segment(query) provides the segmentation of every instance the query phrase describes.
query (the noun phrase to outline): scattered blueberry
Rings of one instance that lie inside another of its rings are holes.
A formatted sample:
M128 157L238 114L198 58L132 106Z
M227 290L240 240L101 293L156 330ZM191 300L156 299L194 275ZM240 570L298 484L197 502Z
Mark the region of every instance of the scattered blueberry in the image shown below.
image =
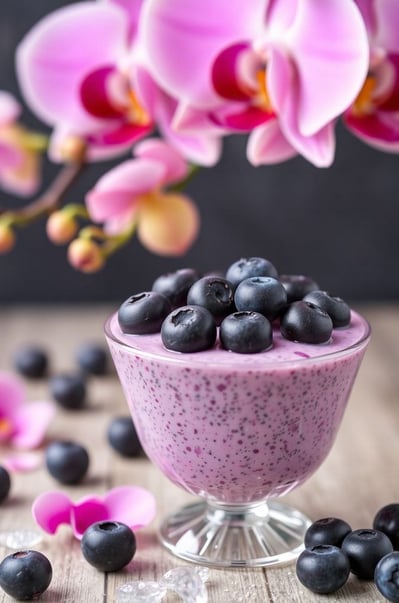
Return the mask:
M239 353L257 353L268 349L272 344L272 338L273 336L271 323L265 316L256 312L242 311L231 314L224 319L220 326L220 331L219 336L222 347L228 350Z
M187 305L198 305L207 308L213 316L217 325L229 314L235 311L234 296L232 288L229 282L224 278L213 276L207 276L196 281L189 290L187 296Z
M317 306L309 302L301 301L297 301L289 305L287 309L282 315L280 321L280 327L282 335L288 340L302 342L300 343L318 344L327 342L331 336L333 327L331 318L327 313Z
M248 278L258 276L269 276L275 278L278 276L277 270L271 262L264 258L258 257L252 257L248 258L242 258L231 265L226 272L226 278L232 285L234 289L237 287L240 282Z
M379 561L375 569L374 580L378 589L387 600L395 603L399 603L399 552L395 551L387 554Z
M89 465L89 456L87 450L81 445L71 441L55 441L46 448L45 455L46 466L51 476L59 482L65 484L76 484L82 481L87 472Z
M103 521L92 524L84 533L81 542L81 547L83 555L88 562L97 569L104 572L110 572L119 571L131 561L136 551L136 541L134 533L128 526L120 522L114 521Z
M188 353L202 351L210 348L215 344L217 331L215 320L209 310L201 306L194 306L187 305L179 308L171 312L163 322L161 330L161 335L162 341L165 347L171 350Z
M35 346L26 346L16 351L14 358L14 365L16 370L22 375L29 378L42 378L46 373L48 365L48 357L46 353L42 348Z
M92 343L85 343L80 346L76 354L76 358L79 366L84 373L100 376L105 375L107 371L107 361L108 357L106 351L102 346Z
M345 584L350 574L350 565L347 557L340 548L329 545L318 545L309 549L305 549L297 559L296 568L297 577L304 586L313 592L321 594L326 594L335 592Z
M234 299L237 310L258 312L262 314L272 321L277 317L286 306L287 302L287 294L282 284L276 279L272 277L257 276L248 278L239 283L235 292Z
M108 426L107 437L109 443L115 451L117 451L122 457L137 457L143 454L143 451L132 419L128 416L114 418Z
M327 291L315 290L308 293L304 298L304 300L318 306L323 310L328 313L333 323L333 327L336 328L344 327L350 324L351 314L350 308L345 301L338 297L331 296Z
M2 502L8 497L11 486L11 481L9 473L3 466L0 466L0 503Z
M344 539L352 530L351 526L345 521L338 518L329 517L327 518L322 518L311 524L305 534L304 543L307 548L319 545L330 545L340 547Z
M349 560L351 568L351 572L360 578L369 580L373 579L376 566L382 557L393 551L392 543L386 535L378 530L368 529L359 529L353 531L346 536L342 544L342 550L347 556Z
M80 409L84 406L86 399L86 385L82 376L78 374L66 373L57 375L51 378L49 383L51 395L57 403L65 409L74 410Z
M296 275L298 274L288 275L284 274L279 276L279 280L282 284L286 291L287 295L287 302L290 303L301 300L307 294L314 290L319 289L318 285L313 279L308 276L304 275Z
M131 296L120 305L118 312L118 320L122 332L129 334L147 334L159 332L164 319L171 310L171 305L168 299L162 294L154 291L142 292Z
M199 273L195 270L191 268L185 268L159 276L154 282L152 286L152 290L162 294L169 299L170 304L174 308L187 304L187 294L190 288L200 277Z
M381 508L376 515L373 522L373 528L386 534L390 539L395 550L399 550L399 503L391 503Z
M12 553L4 558L0 564L0 585L7 594L17 600L28 600L37 599L41 594L45 592L52 580L52 567L47 557L40 552L33 550L25 550Z

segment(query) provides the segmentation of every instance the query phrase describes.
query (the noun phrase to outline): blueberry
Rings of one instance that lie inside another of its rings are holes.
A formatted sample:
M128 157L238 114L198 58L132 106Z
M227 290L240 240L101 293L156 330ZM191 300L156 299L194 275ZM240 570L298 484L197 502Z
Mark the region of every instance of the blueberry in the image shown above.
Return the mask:
M272 343L272 326L268 319L261 314L256 312L243 311L231 314L224 319L220 326L220 341L223 348L235 352L248 354L249 353L258 353L271 347Z
M345 521L338 518L329 517L320 519L311 524L305 534L304 543L307 548L323 544L340 547L344 539L352 530L351 526Z
M211 313L205 307L192 305L194 306L187 305L179 308L171 312L163 322L161 330L161 338L165 347L171 350L188 353L202 351L210 348L215 344L217 332L216 323Z
M52 580L52 567L47 557L40 552L33 550L25 550L12 553L4 558L0 564L0 585L7 594L17 600L28 600L37 599L41 594L45 592Z
M154 291L142 292L131 296L120 305L118 312L118 317L119 325L122 331L127 334L149 334L159 332L164 319L171 310L171 306L169 301L163 294Z
M316 305L328 313L332 320L334 328L344 327L350 324L351 317L350 307L345 301L338 297L331 296L327 291L315 290L310 292L304 297L304 301L307 301Z
M14 364L16 371L28 378L42 378L46 373L48 365L48 357L46 352L42 348L35 346L25 346L17 351L14 356Z
M0 503L2 502L8 497L11 486L11 481L9 473L3 466L0 466Z
M399 603L399 552L395 551L384 556L378 563L375 570L374 579L377 588L386 599L394 603Z
M297 577L304 586L313 592L321 594L326 594L335 592L345 584L350 574L350 565L348 559L341 549L337 547L329 545L318 545L309 549L305 549L297 559L296 568Z
M240 282L248 278L258 276L269 276L275 278L278 276L277 270L271 262L264 258L258 257L252 257L248 258L242 258L234 263L227 269L226 278L232 285L234 289L237 287Z
M123 523L115 521L101 521L92 524L84 533L81 542L81 550L86 560L97 569L104 572L110 572L119 571L131 561L136 551L136 539L134 533L128 526Z
M282 284L286 291L287 295L287 302L290 303L303 299L304 296L314 290L319 289L318 284L311 278L305 275L301 275L293 274L288 275L284 274L279 276L279 280Z
M351 572L360 578L372 580L378 563L383 556L393 551L392 543L387 536L378 530L368 529L359 529L351 532L346 536L342 544L342 550L347 556L349 560L351 568Z
M87 472L89 465L89 456L87 450L81 445L71 441L55 441L46 448L45 454L45 458L47 469L53 478L59 482L65 484L76 484L82 481Z
M107 439L112 448L124 457L137 457L142 455L143 451L139 440L136 431L133 420L128 416L114 418L110 423L107 432Z
M92 343L85 343L80 346L76 354L76 358L79 366L84 373L100 376L105 375L107 370L107 354L103 346Z
M390 539L395 550L399 550L399 503L391 503L381 508L376 515L373 522L373 528L386 534Z
M187 293L190 288L200 277L199 273L195 270L191 268L184 268L173 272L164 274L158 277L154 282L152 286L152 290L162 294L167 297L170 303L173 308L187 304Z
M51 395L58 404L65 409L74 410L80 409L84 406L86 399L86 386L84 380L81 375L66 373L52 377L49 382Z
M286 306L287 302L287 297L286 292L282 284L276 278L259 276L260 277L251 277L242 281L237 287L235 292L234 299L237 310L258 312L262 314L272 321L277 317Z
M207 308L214 317L217 325L229 314L235 311L234 296L232 288L229 282L223 278L215 276L207 276L196 281L189 290L187 296L187 305L198 305Z
M318 344L327 342L331 337L333 326L330 316L320 308L309 302L301 301L291 303L281 317L280 324L280 329L282 334L286 339L303 343Z

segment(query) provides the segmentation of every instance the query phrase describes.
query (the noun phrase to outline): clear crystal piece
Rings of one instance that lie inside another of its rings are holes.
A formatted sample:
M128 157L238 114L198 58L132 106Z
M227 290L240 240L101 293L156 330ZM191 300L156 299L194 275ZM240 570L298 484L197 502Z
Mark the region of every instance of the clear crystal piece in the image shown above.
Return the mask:
M156 603L160 602L166 593L166 589L158 583L150 581L148 582L138 581L123 584L117 591L115 600L119 603Z
M0 544L9 548L17 550L22 548L24 549L33 547L37 545L42 541L43 537L42 533L40 531L32 529L17 529L19 530L5 531L0 532Z
M165 573L160 582L161 585L175 592L183 599L185 603L207 603L208 599L206 585L202 577L208 578L208 573L204 572L202 568L177 567L172 569Z

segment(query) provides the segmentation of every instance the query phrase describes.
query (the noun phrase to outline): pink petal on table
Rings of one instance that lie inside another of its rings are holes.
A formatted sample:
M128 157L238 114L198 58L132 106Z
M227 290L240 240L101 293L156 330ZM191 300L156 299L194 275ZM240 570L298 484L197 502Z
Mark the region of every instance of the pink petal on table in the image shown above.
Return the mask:
M275 118L268 121L262 125L254 129L250 134L247 145L247 157L249 162L254 166L275 164L289 159L297 155L297 151L290 144L282 133L277 119Z
M105 221L125 212L134 204L138 196L150 192L162 183L166 170L162 163L139 158L126 161L111 170L99 179L93 189L86 194L86 204L92 219L100 222Z
M64 493L59 491L52 491L48 492L44 492L35 499L32 506L32 514L37 524L47 533L54 534L59 526L62 524L70 524L72 506L72 502L68 496Z
M87 496L74 505L71 510L71 525L76 538L81 539L86 529L96 522L110 519L107 509L103 501L100 497L92 496Z
M17 448L26 449L31 449L39 446L42 442L45 436L49 426L56 412L55 404L49 401L38 401L36 402L29 402L17 410L14 415L14 432L11 438L11 444Z
M81 2L57 10L42 19L23 39L17 50L17 71L24 96L31 107L43 121L52 125L58 122L65 122L75 126L87 128L89 124L96 123L84 109L80 100L80 83L87 74L103 65L115 64L127 50L128 23L123 13L118 7L108 4L89 2Z
M0 127L14 122L19 116L21 112L21 107L17 100L9 93L4 91L0 91Z
M108 519L123 522L134 530L136 530L147 525L154 519L156 512L156 502L154 497L150 492L143 488L136 486L122 486L111 489L103 499L108 512Z
M44 456L42 452L27 452L23 453L9 454L3 458L2 465L6 467L10 472L26 472L33 471L37 469L43 465L44 461Z
M177 151L161 139L152 138L144 140L136 145L134 151L135 156L143 159L147 159L159 162L165 167L165 173L163 181L163 184L177 182L183 179L188 174L188 167L187 163Z
M219 96L214 92L211 77L211 68L214 58L227 46L239 41L251 39L260 31L263 25L264 9L264 2L249 2L245 0L231 0L227 2L216 2L212 0L205 0L199 5L197 0L175 0L169 3L162 0L147 0L143 6L141 21L141 32L149 68L156 80L171 96L199 107L211 107L219 103Z
M369 50L367 34L362 18L354 2L343 0L326 1L314 0L299 1L296 17L288 36L288 44L296 69L298 84L295 96L298 130L303 136L307 137L317 133L328 123L348 108L359 92L367 74L369 63Z
M0 372L0 417L13 417L15 414L25 401L26 393L23 381L17 377L10 373Z

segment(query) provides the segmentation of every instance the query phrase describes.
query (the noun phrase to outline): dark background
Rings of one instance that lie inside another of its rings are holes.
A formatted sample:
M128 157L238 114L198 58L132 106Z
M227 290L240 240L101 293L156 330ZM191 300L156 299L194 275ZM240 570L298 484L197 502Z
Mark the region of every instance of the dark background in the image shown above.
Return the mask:
M94 275L82 275L68 265L64 248L57 248L46 239L43 221L19 232L19 245L8 255L0 257L0 303L122 300L135 291L149 288L158 274L184 266L193 266L203 270L223 269L240 257L259 255L269 258L282 273L306 273L317 279L322 287L349 300L393 300L399 298L398 237L399 208L398 203L399 157L371 149L350 135L339 125L336 160L332 168L322 170L315 168L300 157L279 166L252 168L245 159L245 138L233 137L226 140L223 158L216 168L202 170L186 190L197 202L203 219L200 237L187 255L177 259L160 258L149 253L135 240L110 260L104 270ZM0 0L0 88L13 92L21 100L14 73L13 54L19 40L41 16L68 2L59 0ZM68 197L69 202L82 202L85 193L111 164L99 164L88 169ZM20 200L0 192L0 206L15 207L21 204ZM43 126L26 110L23 122L43 130ZM45 182L55 175L57 168L49 164L45 171Z

